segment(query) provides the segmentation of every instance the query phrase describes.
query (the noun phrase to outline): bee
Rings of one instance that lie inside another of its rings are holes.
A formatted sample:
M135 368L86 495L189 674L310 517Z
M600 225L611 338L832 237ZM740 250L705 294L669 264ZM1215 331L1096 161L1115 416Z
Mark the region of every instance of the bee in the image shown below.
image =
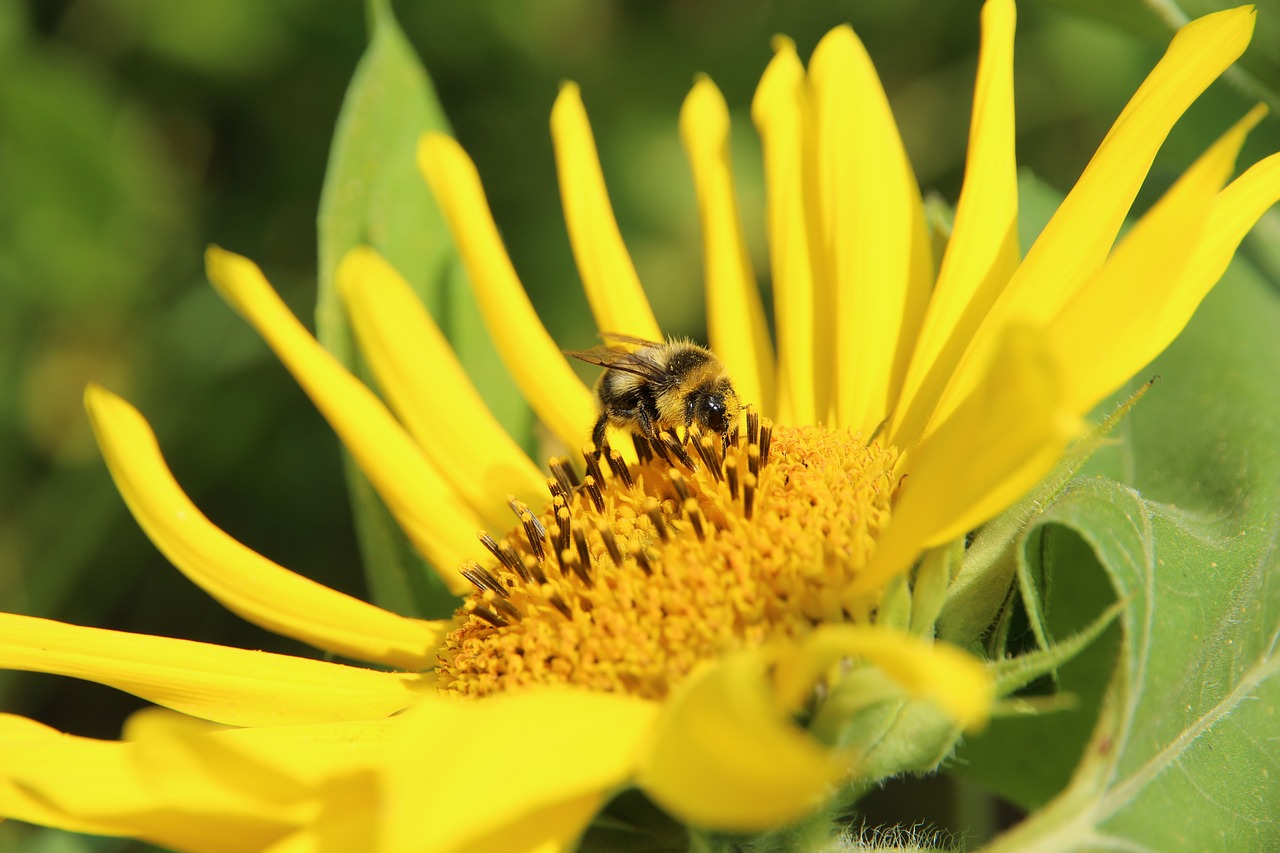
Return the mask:
M737 420L740 408L739 400L725 368L711 351L686 339L672 339L664 344L615 333L602 333L606 346L565 354L605 368L595 387L599 415L592 431L592 440L598 450L603 446L607 424L630 430L655 443L659 430L696 425L725 438Z

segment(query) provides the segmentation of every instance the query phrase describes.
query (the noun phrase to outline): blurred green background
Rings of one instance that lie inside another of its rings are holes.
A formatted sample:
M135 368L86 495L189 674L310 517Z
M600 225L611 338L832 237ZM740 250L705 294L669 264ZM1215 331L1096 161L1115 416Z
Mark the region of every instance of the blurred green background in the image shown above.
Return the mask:
M312 654L231 616L166 564L130 519L98 456L81 402L85 382L97 381L133 400L153 424L172 467L198 506L232 535L289 568L358 595L363 583L336 441L321 418L251 330L215 295L203 277L202 249L213 242L256 259L299 316L310 322L315 307L316 215L334 121L366 38L362 3L310 0L177 4L161 0L9 1L0 14L0 608L74 623ZM545 323L566 349L590 346L594 339L560 216L547 118L560 81L580 82L622 229L665 329L702 338L701 255L694 198L675 126L680 104L696 73L706 72L720 85L733 111L740 199L762 282L767 282L757 144L749 122L749 101L777 32L794 37L804 57L831 26L852 21L880 70L923 188L955 202L962 170L978 34L978 2L883 0L816 4L745 0L520 3L398 2L395 10L431 74L458 138L476 161L512 257ZM1065 191L1171 36L1169 27L1140 3L1024 3L1020 9L1016 77L1020 163ZM1255 90L1219 82L1179 124L1138 204L1143 206L1277 80L1280 9L1262 3L1258 37L1245 60ZM47 677L0 673L0 707L79 734L112 737L136 701L108 689ZM0 850L132 850L130 843L37 833L0 824ZM1251 138L1243 163L1280 149L1280 124L1269 118Z

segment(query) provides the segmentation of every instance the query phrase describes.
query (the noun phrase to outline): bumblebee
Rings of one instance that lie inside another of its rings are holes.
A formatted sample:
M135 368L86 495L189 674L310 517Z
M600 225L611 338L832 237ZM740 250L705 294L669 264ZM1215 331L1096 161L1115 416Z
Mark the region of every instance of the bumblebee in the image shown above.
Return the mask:
M606 346L565 354L606 368L595 386L599 415L592 432L592 440L598 450L604 446L605 429L608 424L637 433L656 443L658 431L695 425L725 437L738 418L740 402L725 368L711 351L686 339L675 339L662 343L614 333L602 333Z

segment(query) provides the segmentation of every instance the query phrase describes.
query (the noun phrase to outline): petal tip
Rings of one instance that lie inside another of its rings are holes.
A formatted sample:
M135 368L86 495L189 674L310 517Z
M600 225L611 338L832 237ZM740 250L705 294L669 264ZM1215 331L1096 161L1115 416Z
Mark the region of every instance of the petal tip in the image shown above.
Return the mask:
M797 50L795 41L786 35L780 34L776 34L772 38L770 43L775 55L782 54L796 54Z
M351 291L358 287L385 262L381 255L372 247L362 244L349 249L339 262L335 276L339 290L345 298Z

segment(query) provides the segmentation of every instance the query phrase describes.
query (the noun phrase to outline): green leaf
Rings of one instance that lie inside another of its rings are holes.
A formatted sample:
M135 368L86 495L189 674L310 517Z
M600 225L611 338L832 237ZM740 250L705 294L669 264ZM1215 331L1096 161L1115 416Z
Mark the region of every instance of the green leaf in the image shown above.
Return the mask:
M1158 44L1166 44L1177 30L1191 20L1216 12L1244 5L1234 0L1053 0L1054 4ZM1274 5L1260 3L1261 9L1256 21L1251 47L1236 65L1223 76L1235 87L1251 98L1265 101L1275 110L1280 104L1280 64L1276 60L1280 46L1280 22L1276 18Z
M1032 718L999 720L960 752L960 768L1026 808L1042 808L990 846L991 851L1129 849L1170 850L1272 850L1280 847L1280 774L1274 744L1280 740L1280 656L1276 644L1280 610L1276 541L1280 536L1280 398L1274 392L1274 375L1280 363L1280 304L1246 264L1238 260L1178 341L1150 369L1164 377L1130 415L1126 440L1107 449L1021 535L1018 556L1025 563L1038 557L1038 536L1046 536L1044 574L1054 578L1046 605L1049 628L1059 636L1084 626L1116 598L1125 603L1120 633L1113 629L1060 672L1060 686L1082 699L1076 711Z
M334 282L337 265L348 250L362 242L375 246L411 283L438 317L440 270L449 264L451 249L425 187L416 177L414 163L416 141L424 130L447 128L428 79L385 2L373 2L370 8L372 40L353 77L337 125L318 216L319 270L317 305L317 336L334 355L369 382L368 373L360 360ZM384 608L412 616L440 615L449 608L450 596L440 581L419 582L431 574L349 455L344 458L371 599Z
M415 150L424 132L449 130L428 76L384 0L370 2L371 40L349 87L335 133L319 214L319 286L317 312L318 335L327 348L373 386L358 353L334 284L335 269L347 251L360 243L373 246L406 277L448 338L491 408L517 440L527 438L532 420L528 408L503 369L485 330L443 219L417 169ZM412 548L363 475L348 457L346 465L371 598L382 607L410 615L437 617L450 613L456 602Z

